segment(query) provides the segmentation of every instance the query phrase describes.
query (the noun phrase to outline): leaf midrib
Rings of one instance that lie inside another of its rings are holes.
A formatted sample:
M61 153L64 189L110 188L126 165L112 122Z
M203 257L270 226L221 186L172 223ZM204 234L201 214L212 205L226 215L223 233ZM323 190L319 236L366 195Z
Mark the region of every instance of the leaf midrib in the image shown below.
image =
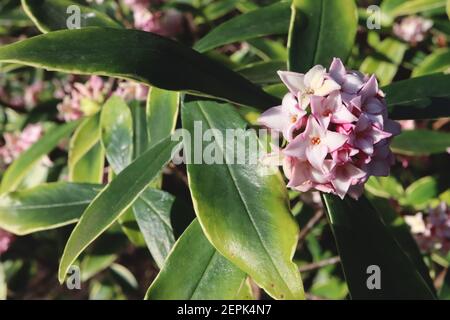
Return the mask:
M224 164L228 171L235 188L237 191L240 199L250 220L251 224L255 231L261 244L261 245L277 273L282 281L286 286L286 288L290 291L289 285L287 284L282 276L282 274L275 263L266 246L265 242L264 242L259 230L256 225L254 219L251 214L246 202L244 199L240 189L239 188L235 177L234 176L230 167L226 162ZM200 112L201 112L207 123L210 128L214 128L212 126L213 121L210 120L208 116L204 111L201 102L198 102ZM212 133L216 140L215 132ZM222 148L222 154L224 154L224 150ZM222 147L217 144L220 148Z

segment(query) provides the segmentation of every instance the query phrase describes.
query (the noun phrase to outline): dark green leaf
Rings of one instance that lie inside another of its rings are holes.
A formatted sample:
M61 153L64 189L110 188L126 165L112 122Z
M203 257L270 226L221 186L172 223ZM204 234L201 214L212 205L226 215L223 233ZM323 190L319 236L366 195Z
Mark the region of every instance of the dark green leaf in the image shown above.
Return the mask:
M92 26L107 27L122 28L119 24L103 13L90 7L81 5L77 2L65 0L22 0L23 9L39 29L42 33L59 30L68 29L68 20L70 23L73 19L69 20L72 17L79 13L80 15L80 27L87 27ZM67 10L72 6L77 6L79 11Z
M324 66L328 66L334 57L340 58L344 61L346 61L353 47L358 23L356 6L354 0L342 0L338 1L320 0L294 0L292 7L292 16L288 42L289 54L289 70L299 72L305 72L315 65L320 64Z
M362 197L357 201L347 198L343 200L331 195L324 195L324 200L328 216L336 242L350 294L353 299L434 299L435 296L410 259L401 248L378 214L366 198ZM376 290L370 290L368 284L374 283L370 279L374 274L373 270L368 272L369 266L378 266L380 272L381 288Z
M247 80L216 62L172 40L151 33L134 30L90 27L79 30L56 31L12 44L0 47L0 61L18 63L64 72L80 74L95 74L135 80L161 88L176 91L188 91L194 93L212 96L242 104L263 108L270 107L277 104L279 100L267 94Z
M450 116L450 92L448 88L450 87L450 75L436 74L396 82L381 89L386 93L386 100L389 110L389 117L396 120L409 119L431 119Z
M288 2L281 2L237 16L227 21L215 28L203 38L195 44L194 48L200 52L208 51L220 46L231 43L269 35L288 33L290 11Z

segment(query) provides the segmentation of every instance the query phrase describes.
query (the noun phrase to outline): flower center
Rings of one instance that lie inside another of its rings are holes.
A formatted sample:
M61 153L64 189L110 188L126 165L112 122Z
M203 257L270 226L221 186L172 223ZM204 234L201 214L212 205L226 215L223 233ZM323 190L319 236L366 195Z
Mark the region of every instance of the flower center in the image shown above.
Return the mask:
M307 88L305 92L305 94L309 95L313 95L314 93L314 89L310 88Z
M312 137L311 140L311 144L314 145L318 145L322 142L321 141L320 137Z
M291 123L296 123L298 118L296 117L298 116L292 115L290 119Z
M332 111L328 109L327 109L325 110L324 110L322 115L325 117L328 117L331 113L332 115Z

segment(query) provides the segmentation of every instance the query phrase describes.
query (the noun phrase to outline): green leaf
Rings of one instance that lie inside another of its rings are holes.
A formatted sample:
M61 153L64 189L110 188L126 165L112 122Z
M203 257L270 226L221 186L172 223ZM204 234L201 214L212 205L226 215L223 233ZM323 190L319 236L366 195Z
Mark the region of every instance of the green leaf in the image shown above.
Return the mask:
M133 208L136 220L145 240L151 254L159 268L163 268L164 262L175 242L170 216L171 211L175 198L167 192L148 188L141 195L134 203Z
M371 202L374 206L384 222L391 232L402 249L408 256L415 265L422 277L427 283L429 288L436 294L434 286L429 270L425 263L422 255L416 241L412 235L409 225L405 221L393 208L391 203L385 199L376 198L371 200Z
M450 49L440 49L435 51L429 55L413 70L412 77L417 77L435 73L450 73Z
M121 223L125 233L137 243L140 241L138 231L140 230L150 251L158 266L162 267L165 259L172 246L175 241L172 228L170 222L170 212L174 199L170 194L160 191L147 188L134 203L132 207L122 216L127 219L121 219ZM132 114L129 108L121 98L115 97L111 97L102 109L102 139L106 149L108 159L115 173L118 174L130 164L132 157L133 131ZM155 94L155 100L160 99L158 103L160 108L170 108L169 103L174 102L177 108L177 98L178 94L157 89L161 95ZM135 125L139 131L146 130L146 127L139 129L141 116L137 115ZM163 137L168 137L173 129L171 125L164 127L170 127ZM160 120L153 123L161 126L161 131L165 130L163 125ZM168 115L166 110L164 115L160 112L161 118ZM156 142L160 142L163 138L161 135ZM141 109L137 104L133 107ZM171 95L176 101L171 101Z
M284 70L286 67L286 62L273 60L268 62L257 62L240 68L235 70L246 78L254 83L261 84L270 84L279 83L280 79L277 74L277 70Z
M375 53L365 59L360 66L360 71L367 74L375 74L379 80L381 86L391 83L397 73L399 67L402 62L405 53L408 47L406 44L398 40L391 38L387 38L377 45Z
M439 13L444 13L445 11L446 0L383 0L381 7L382 12L383 12L394 18L400 16L412 15L418 13L434 12Z
M380 197L388 199L397 199L401 198L404 194L404 190L402 186L395 178L391 176L385 177L376 177L372 176L367 182L365 186L365 189L374 195Z
M260 37L271 35L287 33L289 24L290 11L288 2L281 2L240 15L228 20L214 29L195 44L194 49L200 52L205 52L221 46L235 42L243 41Z
M106 152L106 156L111 167L116 174L118 174L131 163L133 155L133 123L132 114L129 108L123 99L117 96L110 97L102 108L100 120L101 134L101 140Z
M450 20L450 0L447 0L446 9L447 16L448 16ZM450 276L449 277L450 279Z
M163 268L147 292L146 299L157 300L230 300L236 298L239 290L244 283L246 275L221 255L208 241L203 232L199 223L196 219L185 231L175 245Z
M172 133L175 128L178 115L178 110L180 95L176 92L172 92L152 87L150 90L146 109L148 138L152 146Z
M148 150L126 168L107 186L101 191L85 211L72 233L67 243L61 260L59 272L59 279L62 283L69 268L83 250L97 238L102 233L106 230L127 210L146 188L152 179L156 177L161 170L170 159L174 150L179 143L172 141L169 137Z
M404 131L393 139L391 146L392 151L399 154L414 156L421 156L441 153L445 153L450 146L450 133L427 130L410 130L408 131Z
M70 135L79 123L76 121L51 128L41 139L34 144L19 157L12 164L5 172L1 183L0 193L3 193L15 190L20 184L25 177L43 157L55 148L62 139Z
M130 104L130 108L132 113L133 121L133 159L138 157L148 149L149 145L149 140L147 126L148 128L147 121L146 108L141 107L141 102L135 101Z
M102 185L78 184L63 182L44 184L30 189L12 192L5 194L0 197L0 227L12 233L19 235L24 235L44 230L52 229L74 223L78 220L84 210L102 188Z
M432 199L437 198L439 191L438 184L437 180L433 177L425 177L418 180L413 183L406 189L404 198L400 199L400 204L403 205L412 206L418 209L422 209L426 207Z
M447 269L443 284L439 292L439 299L442 300L450 300L450 269ZM449 15L450 17L450 12Z
M450 92L448 89L450 86L450 75L436 74L396 82L382 88L386 95L386 101L388 105L389 117L394 120L413 119L431 119L450 116L450 110L449 106L450 98Z
M346 279L352 299L434 299L435 296L410 259L401 248L378 214L366 198L362 196L358 202L348 198L341 200L336 196L324 195L324 202L326 206L328 217L336 242ZM370 278L374 273L366 270L373 265L380 267L381 288L376 290L369 290L367 283L371 283Z
M99 141L73 166L70 182L89 183L100 183L103 181L104 171L105 155L105 151L103 147Z
M324 66L328 66L334 57L340 58L344 61L346 61L353 47L358 23L356 6L354 0L329 1L327 0L294 0L292 6L292 15L288 41L289 59L289 70L299 72L305 72L315 65L320 64Z
M6 278L3 265L0 261L0 301L2 300L6 300L7 296L7 287Z
M195 120L201 122L203 130L214 128L214 142L203 142L203 150L214 148L214 152L224 164L195 164L188 160L188 175L190 187L196 213L207 237L219 252L252 277L258 285L265 289L273 297L279 299L304 299L302 283L298 270L292 259L296 247L298 228L289 211L288 196L280 175L263 175L258 164L250 164L250 156L247 144L259 145L254 131L245 133L246 124L232 106L200 101L186 104L182 109L183 126L193 137ZM228 139L226 145L245 152L246 164L232 164L224 162L226 157L230 160L230 153L226 154L220 136L225 137L225 130L238 130L232 140ZM189 160L192 147L186 137L184 150Z
M279 100L267 94L249 81L218 63L172 40L151 33L134 30L90 27L79 30L72 30L56 31L12 44L0 47L0 62L7 62L18 63L63 72L79 74L94 74L128 79L138 81L164 89L176 91L188 91L192 93L212 96L238 103L263 108L267 108L277 104Z
M100 143L100 115L96 114L83 120L79 127L75 131L70 141L68 161L69 179L70 182L86 183L101 183L103 179L104 159L105 154L103 148Z
M287 62L288 56L287 49L284 43L279 41L272 40L264 38L253 39L248 41L248 43L251 47L252 51L260 57L265 61L276 60L281 60Z
M236 5L240 0L222 0L220 1L212 2L205 6L204 10L203 11L205 17L209 20L214 20L219 18L225 15L234 10Z
M41 32L46 33L51 31L68 29L68 20L72 22L76 14L80 13L80 27L86 27L93 26L106 27L121 28L121 26L115 21L105 14L90 7L81 5L77 2L64 0L22 0L22 6L24 10ZM77 6L79 11L69 10L70 6Z

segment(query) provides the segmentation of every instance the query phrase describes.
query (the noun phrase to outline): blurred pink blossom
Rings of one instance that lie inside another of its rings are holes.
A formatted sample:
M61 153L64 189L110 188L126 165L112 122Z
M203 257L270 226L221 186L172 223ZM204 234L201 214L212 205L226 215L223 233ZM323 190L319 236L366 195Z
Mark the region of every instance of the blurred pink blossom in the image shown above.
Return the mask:
M397 36L401 39L414 45L424 40L427 32L430 30L433 25L433 21L425 19L421 17L417 16L410 16L403 19L398 23L394 24L393 30L396 36Z
M111 88L109 84L104 82L102 78L97 76L91 76L88 81L84 84L77 82L73 84L64 86L61 90L55 92L55 97L61 98L64 100L56 106L59 112L59 119L66 121L73 121L78 119L84 114L82 104L87 101L93 102L99 104L104 102L105 98L110 94Z
M149 88L148 86L138 83L130 81L123 81L118 84L117 90L116 88L115 93L115 94L121 97L126 101L138 100L139 101L144 101L147 99Z
M435 208L429 209L428 214L424 218L422 213L419 213L414 216L405 216L405 220L411 228L412 233L415 234L416 239L421 249L428 252L436 250L440 251L445 254L450 250L450 210L448 206L444 201Z
M335 194L342 198L347 194L355 198L359 197L363 191L363 186L370 175L387 176L394 159L389 147L391 137L400 133L400 125L387 118L387 109L384 99L384 94L378 87L378 82L374 76L369 77L355 71L347 70L339 59L334 59L328 73L322 66L315 66L305 74L290 72L279 72L280 77L289 90L282 102L281 106L274 107L263 113L259 119L259 123L277 132L281 132L288 143L284 149L275 148L273 153L267 158L282 157L278 164L283 166L283 170L289 181L288 187L304 192L312 189Z
M0 255L1 255L7 251L9 251L8 250L15 238L16 237L12 234L2 229L0 229Z
M2 166L6 166L10 164L17 158L25 151L30 148L33 144L39 140L43 133L43 127L39 124L28 124L22 132L8 133L10 132L4 133L3 137L6 144L0 147L0 159ZM48 163L51 161L47 158L45 161Z

